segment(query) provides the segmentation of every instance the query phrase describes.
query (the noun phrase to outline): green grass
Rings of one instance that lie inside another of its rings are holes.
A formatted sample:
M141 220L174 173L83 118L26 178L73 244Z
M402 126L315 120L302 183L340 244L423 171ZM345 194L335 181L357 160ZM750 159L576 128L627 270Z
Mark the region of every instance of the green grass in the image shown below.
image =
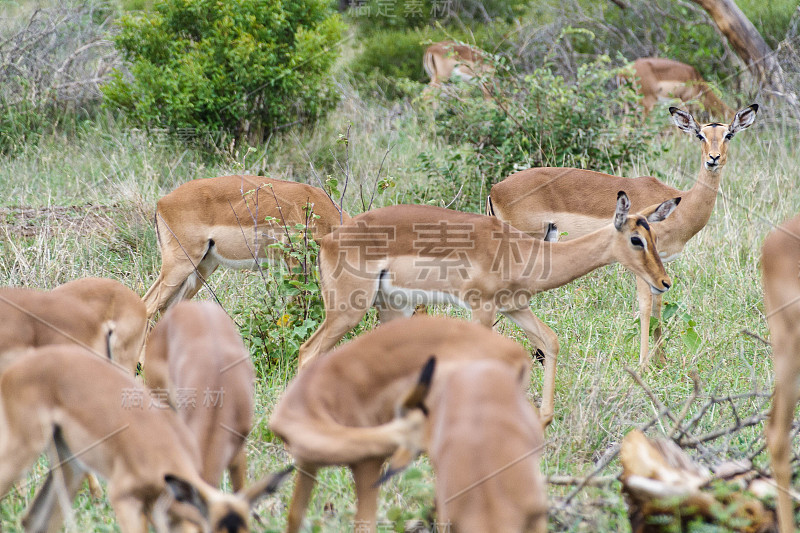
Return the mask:
M416 168L419 152L449 150L434 134L429 114L404 103L393 108L363 101L352 87L336 111L314 128L296 129L274 136L266 147L219 151L210 155L199 146L124 128L112 120L86 125L71 135L47 134L36 146L3 160L0 170L0 209L6 223L0 231L0 284L48 288L78 277L93 275L117 278L142 295L158 274L159 259L151 220L157 198L188 179L248 171L317 184L311 164L322 181L330 174L342 180L346 157L338 136L350 130L350 180L345 206L353 214L363 210L381 165L381 177L392 176L398 185L376 198L375 206L402 202L447 201ZM667 366L656 366L643 376L654 393L668 406L678 407L693 389L688 373L696 369L704 385L704 394L733 394L768 387L771 377L770 349L740 332L745 329L766 337L758 264L761 242L771 226L800 211L795 168L800 160L795 140L760 118L756 125L733 140L720 195L709 225L688 244L681 258L667 266L675 284L664 300L681 305L695 322L701 343L697 349L687 348L680 337L685 324L678 319L665 323ZM535 297L532 308L559 336L561 347L558 365L555 420L549 429L542 467L546 474L584 475L631 429L652 419L655 409L645 393L625 374L625 366L635 366L639 354L634 278L618 265L599 270L567 286ZM294 371L292 363L269 369L257 388L257 418L248 447L250 480L277 469L292 461L267 427L269 414ZM586 489L567 508L551 512L551 530L628 530L624 504L617 484L608 490ZM311 531L340 531L349 527L354 511L354 497L349 474L343 468L324 469L308 514ZM380 519L425 518L433 506L432 472L425 458L414 468L382 489ZM690 137L667 132L668 152L656 159L641 161L631 174L655 174L676 187L690 188L699 165L699 147ZM253 273L219 271L211 281L224 307L239 321L264 291L260 278ZM114 517L106 501L93 502L84 494L76 501L73 530L113 531ZM25 506L31 502L35 480L32 476L0 504L0 527L16 532ZM280 531L284 525L292 482L258 506L267 531ZM57 206L76 206L72 218L106 205L102 220L81 226L62 214L47 215ZM702 421L699 433L730 422L730 415L719 409ZM43 212L21 232L23 223L12 207L33 206ZM741 449L731 444L731 455L739 454L764 428L742 432ZM527 341L516 327L503 319L498 329L527 346ZM531 376L531 396L538 401L543 371L537 366ZM570 489L550 486L550 501L558 502ZM614 461L601 474L616 475L619 465ZM44 463L36 466L33 476L43 474ZM765 465L764 453L756 461Z

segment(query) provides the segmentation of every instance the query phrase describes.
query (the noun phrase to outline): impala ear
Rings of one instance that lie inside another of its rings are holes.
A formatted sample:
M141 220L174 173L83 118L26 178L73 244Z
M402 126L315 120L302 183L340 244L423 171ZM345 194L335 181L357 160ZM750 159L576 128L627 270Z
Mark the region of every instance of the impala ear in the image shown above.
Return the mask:
M261 498L275 492L290 473L294 472L294 467L292 464L284 470L265 476L248 487L240 491L240 495L247 501L251 507Z
M436 363L436 357L431 355L423 367L417 383L405 397L398 409L397 418L410 417L406 420L411 421L411 417L420 417L419 413L413 411L418 410L425 415L421 420L417 418L416 424L421 423L428 414L428 410L424 403L429 392ZM399 446L389 460L386 470L373 486L379 486L389 479L409 466L423 448L424 429L418 425L416 430L414 430L407 435L407 442Z
M206 499L201 495L199 490L191 483L177 476L170 474L166 474L164 479L169 491L177 502L185 503L191 505L196 508L207 521L208 518L208 507Z
M628 216L630 209L630 200L624 191L619 191L618 194L614 222L615 227L618 231L622 231Z
M700 127L696 122L691 114L675 107L670 107L669 111L672 117L673 122L678 128L687 133L694 135L701 135Z
M676 197L657 205L651 206L638 214L645 216L647 221L653 223L660 222L669 217L681 201L681 197Z
M729 127L728 135L732 136L736 133L749 127L755 120L757 112L759 108L758 104L753 104L737 112Z
M436 362L435 356L431 355L423 367L416 385L409 391L401 403L401 413L414 409L420 409L427 417L428 410L424 403L424 401L429 393Z

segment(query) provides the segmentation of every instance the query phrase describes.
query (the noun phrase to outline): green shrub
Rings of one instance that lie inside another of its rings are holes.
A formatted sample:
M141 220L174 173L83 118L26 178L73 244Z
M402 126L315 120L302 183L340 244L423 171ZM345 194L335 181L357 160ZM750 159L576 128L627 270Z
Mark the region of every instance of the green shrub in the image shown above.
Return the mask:
M467 28L471 31L480 32L482 25L503 21L510 22L524 12L526 2L518 0L349 0L350 7L349 15L356 21L360 35L370 35L380 31L393 30L431 28L438 23L454 28Z
M483 99L475 87L468 93L459 91L455 97L442 96L436 124L439 135L456 148L466 148L466 153L453 149L445 162L429 154L421 154L420 164L422 171L435 178L444 174L460 178L464 169L476 168L479 179L465 178L461 196L478 199L479 186L487 187L516 171L534 166L553 166L576 167L614 173L631 162L655 149L653 141L659 127L655 124L644 124L631 113L638 109L638 97L630 83L617 86L607 56L581 66L577 73L577 81L570 82L543 67L522 78L496 77L495 103Z
M427 77L422 66L422 59L426 41L444 40L444 32L425 29L408 31L400 30L379 32L362 40L362 51L352 62L350 67L354 74L370 75L375 71L389 78L405 78L420 82L428 82Z
M336 43L341 37L343 25L324 0L234 0L223 2L212 0L163 0L155 5L152 11L126 14L121 17L115 43L130 68L130 77L119 70L103 89L107 104L124 110L137 123L177 128L191 127L206 130L221 130L238 135L261 135L265 129L288 123L300 117L317 116L336 100L329 71L338 53Z
M422 65L423 54L429 43L447 40L455 40L470 43L484 50L495 51L502 40L501 30L503 26L496 24L470 35L460 31L453 31L429 27L411 30L392 30L380 31L361 39L361 52L350 64L350 69L355 76L362 78L367 86L373 85L389 99L407 96L418 96L420 88L408 85L407 80L422 83L428 83L429 79Z
M255 307L248 307L242 328L243 337L250 339L250 349L259 377L267 376L273 367L293 368L296 364L300 345L317 329L324 319L324 311L319 284L317 265L318 244L307 238L309 231L299 223L293 230L288 242L269 245L281 250L292 266L291 270L282 264L263 269L262 278L264 282L263 305Z

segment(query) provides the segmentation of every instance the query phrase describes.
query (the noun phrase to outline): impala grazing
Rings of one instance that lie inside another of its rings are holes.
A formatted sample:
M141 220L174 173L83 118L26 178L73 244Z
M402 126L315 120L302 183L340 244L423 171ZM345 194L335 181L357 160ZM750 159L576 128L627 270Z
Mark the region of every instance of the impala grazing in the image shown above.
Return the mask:
M538 356L543 354L545 365L542 411L546 418L553 414L556 363L558 340L554 332L530 311L530 299L537 293L559 287L603 265L620 262L644 278L655 293L661 293L669 289L671 283L660 260L648 222L657 222L667 217L679 202L677 198L650 209L649 217L628 215L630 204L626 195L620 191L616 203L616 211L607 218L607 225L594 233L568 243L551 243L532 238L495 218L422 205L399 205L374 210L358 216L321 241L319 257L320 285L326 311L324 322L299 349L300 367L304 366L321 353L330 350L349 331L356 326L372 305L377 307L381 323L412 314L416 305L451 304L469 309L474 320L490 328L499 311L524 330Z
M50 482L62 485L50 494L66 491L70 503L84 474L91 470L108 481L109 497L121 531L146 533L149 520L158 532L167 532L169 517L194 523L208 531L229 533L248 531L251 504L264 493L275 489L281 476L269 476L248 489L232 495L224 494L204 481L199 474L199 451L191 433L172 411L161 406L133 377L106 361L93 356L78 347L62 345L36 349L19 358L0 376L0 494L5 494L46 449L52 464L58 466ZM41 531L47 527L51 502L40 502L40 506L34 505L25 523L26 530Z
M613 214L611 203L617 191L624 190L629 194L633 210L638 211L677 196L682 198L680 205L668 219L653 226L660 255L666 263L677 258L688 241L706 225L712 213L719 187L723 168L728 160L729 141L737 133L749 127L755 120L758 107L755 103L737 113L730 125L715 123L699 126L689 113L670 107L673 120L677 127L697 138L701 145L701 167L696 183L690 190L680 191L652 177L626 178L581 169L567 168L534 168L516 173L492 187L486 210L501 220L536 238L558 239L558 232L563 232L566 241L581 238L604 226ZM640 366L646 367L649 360L649 326L651 315L660 320L662 295L650 291L649 282L637 275L637 292L641 322ZM656 344L660 339L660 325L655 331Z
M381 445L361 436L374 434L374 429L392 423L398 398L414 386L421 369L432 355L437 365L424 404L429 418L418 418L424 426L422 446L427 449L435 469L438 522L452 524L454 532L545 532L547 506L545 486L538 467L543 445L543 425L526 396L530 359L519 344L479 325L449 318L417 317L391 322L353 340L305 367L287 388L271 416L270 427L285 442L299 469L289 514L288 533L299 531L319 467L346 464L353 470L357 499L355 530L376 532L378 484L383 463L398 446L391 440ZM408 433L419 429L409 423ZM398 465L391 463L389 473ZM422 394L409 395L421 399Z
M707 82L703 79L695 68L689 65L670 59L649 57L636 59L633 64L635 74L638 79L638 89L642 96L642 103L646 115L650 113L657 101L668 101L676 98L685 103L698 100L702 103L704 110L711 115L728 121L734 115L734 111L719 99Z
M269 245L286 241L288 234L296 232L296 224L309 228L314 239L318 240L349 218L323 190L309 185L264 177L235 175L189 181L157 201L155 224L162 261L159 277L144 296L148 319L179 300L192 298L219 265L234 269L257 269L262 260L280 261L285 255Z
M794 502L798 498L791 488L792 476L791 459L793 454L790 435L795 418L795 408L797 403L800 373L800 217L796 217L771 232L763 244L761 263L763 272L764 308L770 331L773 350L773 361L775 373L773 403L766 432L773 473L778 488L777 495L779 528L781 533L791 533L796 531L794 516Z
M30 348L53 344L77 344L92 351L95 355L113 360L134 375L144 342L146 323L144 304L138 295L120 283L110 279L94 278L85 278L66 283L49 292L19 288L0 288L0 371L22 353Z
M93 311L96 319L113 325L109 347L111 358L133 373L136 369L141 357L147 329L147 319L145 305L139 295L121 283L111 279L91 277L74 280L61 285L52 290L53 294L70 296L88 305Z
M476 48L450 41L445 41L432 44L426 50L423 56L423 67L430 79L429 87L438 88L445 82L452 78L468 81L475 77L479 78L481 89L485 97L489 96L490 92L484 79L492 76L494 72L494 66L488 61L485 53Z
M229 470L233 491L240 491L245 485L247 466L245 440L251 429L254 407L254 388L255 372L249 354L235 325L219 304L208 302L181 302L169 309L158 322L148 337L144 369L147 385L153 390L168 391L171 404L195 436L200 449L203 480L218 487L225 469Z

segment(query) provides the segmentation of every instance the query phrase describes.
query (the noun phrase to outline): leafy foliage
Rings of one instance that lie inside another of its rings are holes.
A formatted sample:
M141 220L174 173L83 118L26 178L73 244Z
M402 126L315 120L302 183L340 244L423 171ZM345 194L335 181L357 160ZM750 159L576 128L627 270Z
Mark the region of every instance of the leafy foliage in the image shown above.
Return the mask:
M295 228L290 228L288 241L269 245L282 251L290 268L278 264L262 271L264 282L264 305L249 308L242 330L243 337L250 339L250 348L259 376L267 376L273 366L295 366L300 345L316 330L324 318L324 310L316 265L318 250L318 245L308 237L307 227L299 223Z
M437 29L428 27L410 30L388 30L375 33L362 38L362 51L350 64L351 71L358 76L364 76L369 84L378 85L391 98L395 98L419 94L420 88L402 85L408 80L424 83L430 81L422 66L423 53L430 43L446 40L453 40L467 42L485 50L495 50L502 40L500 33L501 26L496 24L490 28L485 27L469 35L462 31Z
M103 90L108 104L121 109L137 122L149 125L197 128L203 130L219 129L236 134L260 135L264 129L290 122L298 116L316 116L336 101L329 72L337 54L336 42L340 39L343 27L340 19L323 0L235 0L228 2L209 0L162 0L151 11L127 14L121 17L115 44L129 66L131 77L118 70Z
M459 91L456 97L443 97L444 104L437 116L438 134L455 147L468 147L467 155L453 150L444 162L427 154L422 155L420 162L429 175L439 174L434 167L449 167L446 172L454 172L453 164L458 159L464 159L463 168L478 168L477 173L493 183L516 171L535 166L556 166L584 168L613 173L633 161L656 150L653 141L658 130L657 124L644 124L630 113L637 108L637 96L631 84L616 85L614 69L609 68L607 56L579 67L576 82L571 82L543 67L522 78L497 76L494 81L495 102L485 101L474 87L469 95ZM477 191L465 189L464 194L474 197Z
M509 22L523 13L525 3L518 0L356 0L350 0L350 13L358 25L361 35L370 35L385 31L418 30L439 25L449 26L453 28L464 28L464 23L476 22L482 25L504 21ZM480 26L472 23L471 30L479 31Z

